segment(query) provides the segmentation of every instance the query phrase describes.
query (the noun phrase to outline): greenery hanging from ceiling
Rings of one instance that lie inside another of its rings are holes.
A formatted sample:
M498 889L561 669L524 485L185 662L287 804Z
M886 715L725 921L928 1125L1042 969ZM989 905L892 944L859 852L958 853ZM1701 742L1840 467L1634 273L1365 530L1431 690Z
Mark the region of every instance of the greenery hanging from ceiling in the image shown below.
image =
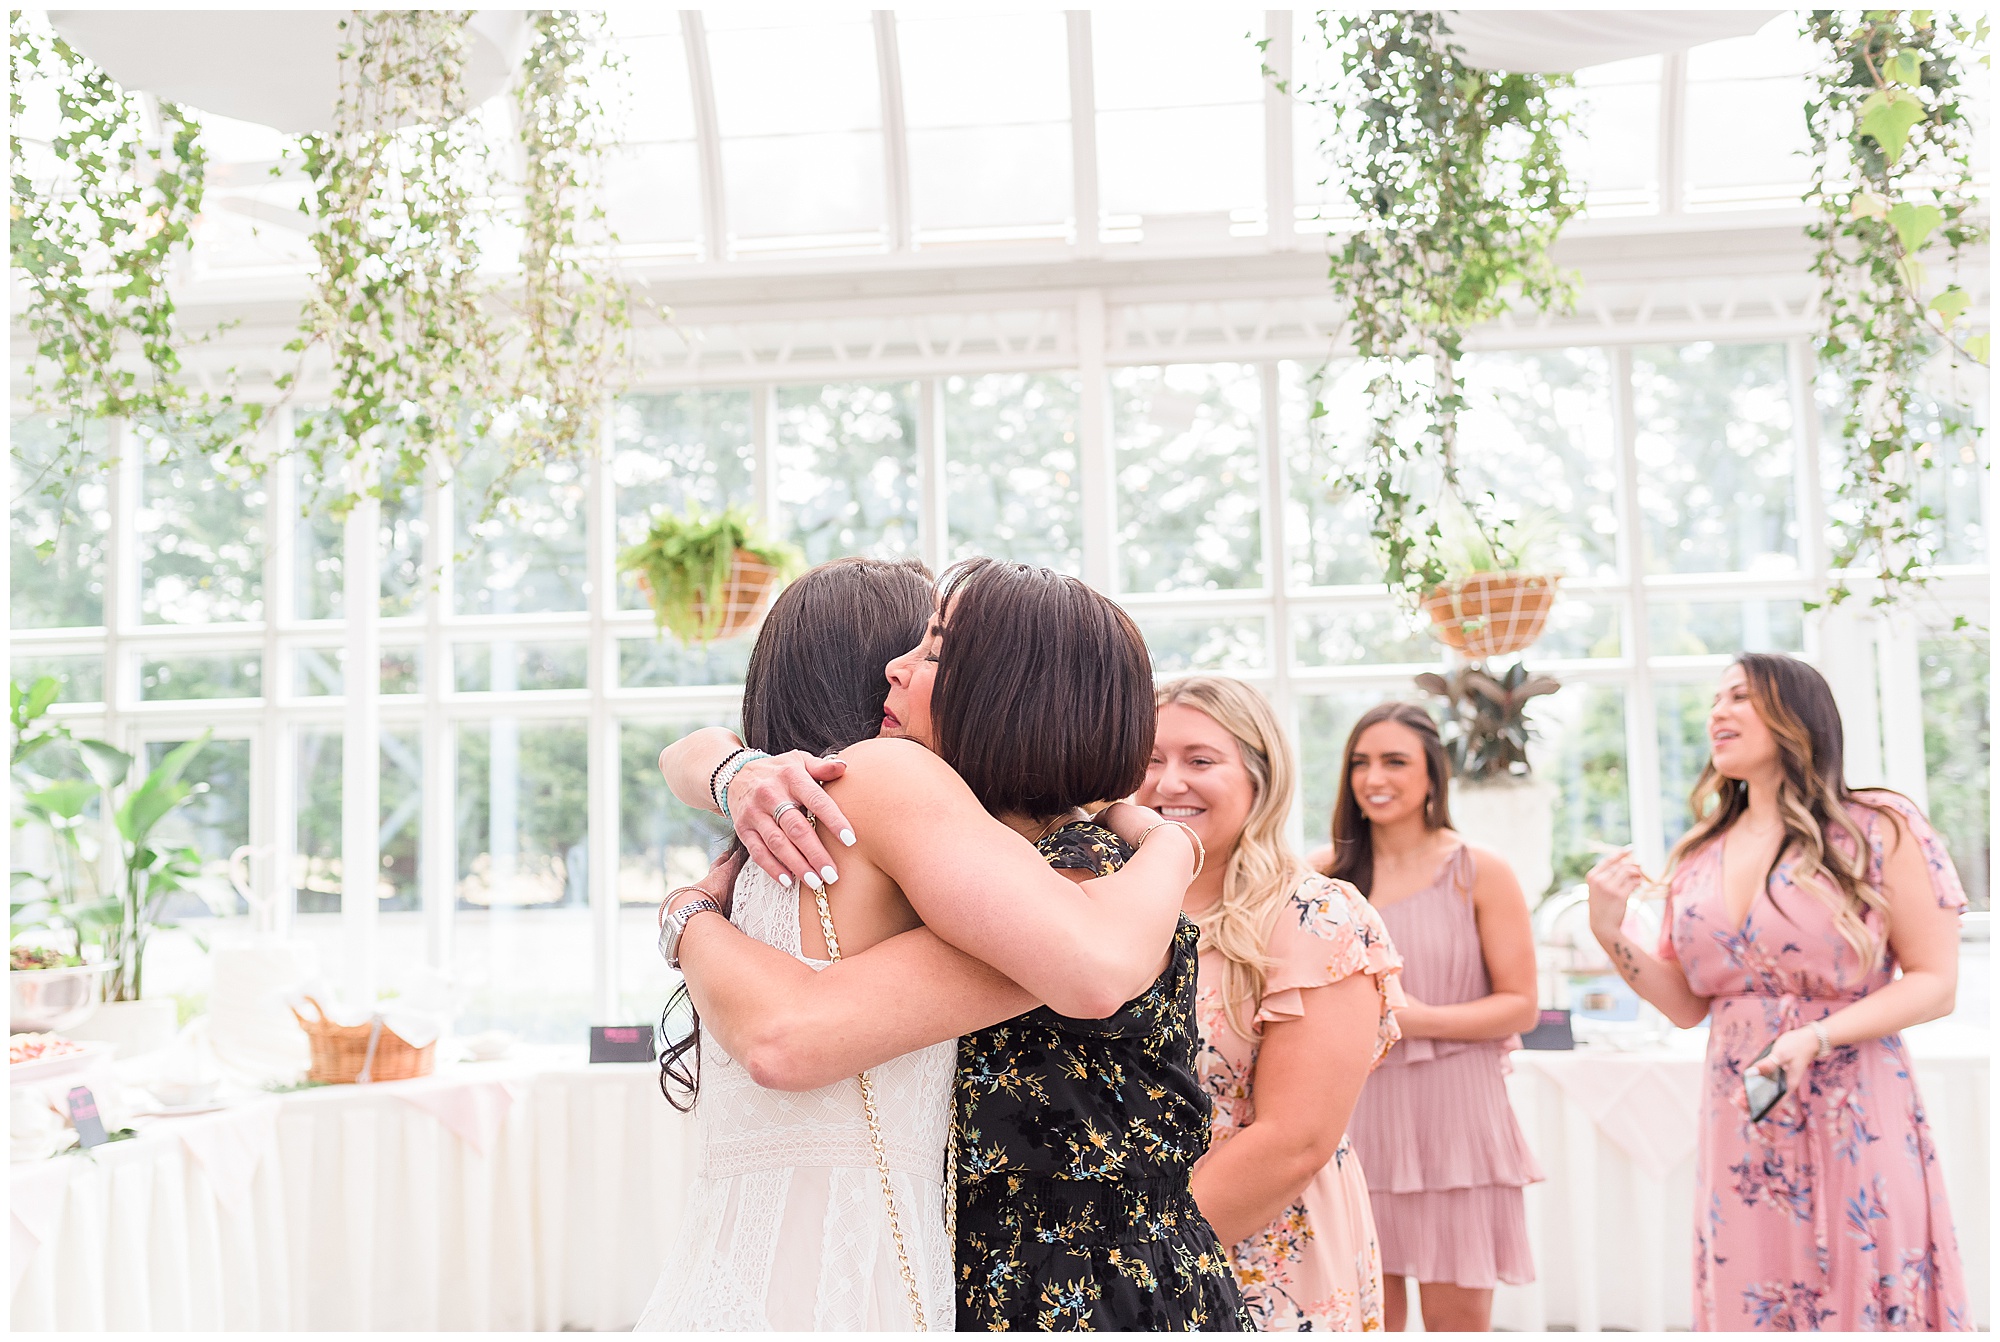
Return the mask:
M173 260L185 251L203 199L205 160L194 116L175 104L130 95L35 16L10 11L10 261L29 294L19 316L34 344L27 371L29 403L67 419L67 446L54 461L37 466L27 484L56 503L65 522L73 520L76 484L103 464L85 460L85 428L92 419L121 418L163 431L192 451L222 449L243 426L232 396L189 387L180 356L197 339L184 331L168 283ZM26 126L52 110L52 130L45 144L26 134Z
M1961 253L1987 236L1972 219L1971 135L1960 82L1969 60L1987 68L1985 18L1972 27L1934 11L1815 11L1804 26L1822 56L1805 113L1812 139L1813 178L1805 199L1818 213L1807 232L1816 244L1814 270L1821 283L1819 356L1844 410L1839 432L1842 466L1839 493L1847 509L1827 601L1837 604L1853 595L1852 576L1868 575L1871 604L1886 605L1921 591L1942 550L1942 521L1930 501L1942 488L1940 467L1951 453L1976 461L1976 430L1968 407L1945 386L1941 367L1988 363L1988 334L1972 334L1963 323L1972 299L1957 283L1933 283L1931 264L1954 276Z
M365 493L379 496L384 485L419 486L433 464L446 477L482 429L500 391L496 370L499 336L488 314L478 235L487 223L488 147L465 99L468 10L355 11L340 22L339 81L331 131L301 136L297 148L312 194L302 207L312 218L317 268L299 336L286 348L302 356L323 346L333 361L330 406L324 423L301 417L298 445L330 511L341 516ZM296 369L278 379L281 389L297 385Z
M1465 405L1457 375L1465 330L1523 304L1544 310L1569 303L1573 286L1548 259L1548 247L1582 204L1563 164L1557 136L1568 120L1550 97L1569 77L1472 69L1455 55L1444 16L1434 11L1380 10L1315 16L1322 38L1339 59L1340 77L1324 87L1283 87L1326 114L1321 148L1358 214L1358 225L1332 256L1329 277L1347 312L1347 333L1357 355L1380 363L1368 387L1375 422L1359 460L1334 472L1333 487L1367 497L1388 584L1414 606L1456 575L1448 562L1437 502L1447 493L1464 501L1488 549L1505 559L1512 555L1508 522L1485 500L1466 498L1458 480L1458 416Z

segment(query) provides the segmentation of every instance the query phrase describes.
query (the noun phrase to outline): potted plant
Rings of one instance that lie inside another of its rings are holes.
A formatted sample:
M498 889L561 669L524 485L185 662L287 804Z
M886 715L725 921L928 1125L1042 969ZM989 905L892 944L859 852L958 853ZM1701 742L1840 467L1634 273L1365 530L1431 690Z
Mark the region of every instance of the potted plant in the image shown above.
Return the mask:
M804 567L804 557L796 547L772 537L742 510L733 508L713 517L695 510L679 517L663 512L656 514L644 539L619 554L619 571L635 573L656 615L656 625L691 643L731 637L753 628L778 590Z
M1415 678L1419 688L1443 701L1441 732L1451 764L1450 806L1454 827L1469 841L1497 852L1507 859L1531 900L1540 896L1553 881L1553 822L1555 787L1532 775L1527 751L1534 734L1525 712L1530 699L1561 688L1552 676L1532 674L1519 663L1498 674L1475 662L1446 675L1424 673Z
M1539 638L1552 609L1558 577L1536 561L1547 531L1546 519L1537 519L1531 527L1502 523L1483 530L1460 501L1449 497L1441 508L1441 553L1446 577L1426 595L1421 606L1439 640L1476 662L1522 650Z
M127 1055L166 1043L178 1024L173 1000L143 998L144 955L152 931L171 926L159 916L165 901L199 874L202 859L195 849L159 847L155 832L162 821L207 785L184 780L187 767L209 740L210 732L174 748L110 810L106 841L116 845L116 884L100 885L98 852L85 821L91 802L109 803L131 775L132 757L103 741L72 738L67 729L40 722L56 696L56 681L46 677L26 689L10 687L15 782L22 798L17 826L38 825L48 836L49 870L19 869L11 874L17 898L11 899L10 940L27 933L68 938L68 948L42 946L42 961L53 951L62 963L16 971L10 946L10 1009L39 996L46 1006L57 992L17 976L74 973L102 976L104 1001L86 1017L65 1022L74 1037L113 1041ZM33 769L61 744L71 748L87 776L43 777Z

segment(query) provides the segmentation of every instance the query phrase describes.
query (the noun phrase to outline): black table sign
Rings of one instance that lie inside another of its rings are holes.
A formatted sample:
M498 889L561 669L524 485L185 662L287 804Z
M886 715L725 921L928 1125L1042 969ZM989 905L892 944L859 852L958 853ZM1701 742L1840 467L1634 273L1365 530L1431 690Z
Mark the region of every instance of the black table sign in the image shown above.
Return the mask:
M1570 1011L1564 1010L1540 1010L1537 1027L1521 1037L1523 1048L1541 1050L1572 1050L1575 1046L1571 1025Z
M88 1087L78 1086L67 1092L67 1104L80 1146L90 1148L106 1143L110 1139L101 1120L93 1094Z
M605 1063L653 1062L655 1058L653 1026L649 1024L634 1026L593 1026L590 1030L590 1063Z

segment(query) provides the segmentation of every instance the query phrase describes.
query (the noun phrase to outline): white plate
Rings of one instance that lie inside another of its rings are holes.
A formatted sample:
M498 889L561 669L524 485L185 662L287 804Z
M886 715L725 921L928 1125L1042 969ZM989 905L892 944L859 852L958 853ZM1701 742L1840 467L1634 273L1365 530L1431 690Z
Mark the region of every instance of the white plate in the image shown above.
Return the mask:
M79 1041L80 1050L53 1056L45 1056L21 1063L9 1063L9 1085L26 1082L40 1082L85 1070L94 1063L109 1059L115 1047L112 1043L101 1041Z

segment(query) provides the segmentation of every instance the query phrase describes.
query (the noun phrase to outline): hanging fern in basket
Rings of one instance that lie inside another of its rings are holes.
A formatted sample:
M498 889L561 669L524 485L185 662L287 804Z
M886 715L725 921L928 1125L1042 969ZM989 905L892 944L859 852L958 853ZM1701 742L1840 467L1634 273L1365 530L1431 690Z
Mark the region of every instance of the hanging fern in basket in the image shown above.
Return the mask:
M726 627L733 614L741 617L760 606L781 586L804 569L804 557L796 547L772 537L742 510L732 508L715 517L695 511L679 518L664 512L655 518L645 539L619 553L618 570L637 574L655 611L656 627L668 630L685 643L707 643L719 634L738 630ZM729 598L740 553L751 557L769 570L768 576L759 573L755 595L732 608Z
M1813 142L1813 178L1805 200L1818 214L1807 230L1816 245L1814 270L1821 283L1819 359L1838 387L1842 468L1838 491L1847 511L1827 600L1834 605L1852 596L1851 576L1869 577L1872 604L1886 605L1923 588L1943 542L1941 519L1923 497L1948 451L1969 451L1977 435L1966 387L1956 396L1944 394L1934 381L1941 358L1954 370L1988 363L1988 335L1966 329L1971 296L1954 282L1961 253L1987 236L1973 218L1972 134L1960 84L1969 62L1983 66L1987 24L1956 26L1940 11L1814 11L1804 26L1822 56L1806 115ZM1946 282L1934 282L1929 267L1941 260Z
M1551 102L1551 91L1570 85L1569 77L1470 69L1454 54L1445 18L1435 11L1380 10L1316 16L1321 35L1340 60L1340 76L1328 87L1284 88L1324 111L1327 121L1321 148L1359 215L1359 225L1332 255L1328 277L1346 311L1346 331L1357 356L1382 362L1369 387L1375 421L1360 460L1335 471L1332 486L1368 497L1388 585L1414 607L1450 577L1436 502L1445 493L1459 498L1457 422L1465 403L1456 374L1465 330L1523 304L1546 310L1570 303L1573 285L1548 259L1548 247L1582 204L1561 159L1557 138L1568 117ZM1473 510L1474 522L1496 548L1505 548L1495 524Z

